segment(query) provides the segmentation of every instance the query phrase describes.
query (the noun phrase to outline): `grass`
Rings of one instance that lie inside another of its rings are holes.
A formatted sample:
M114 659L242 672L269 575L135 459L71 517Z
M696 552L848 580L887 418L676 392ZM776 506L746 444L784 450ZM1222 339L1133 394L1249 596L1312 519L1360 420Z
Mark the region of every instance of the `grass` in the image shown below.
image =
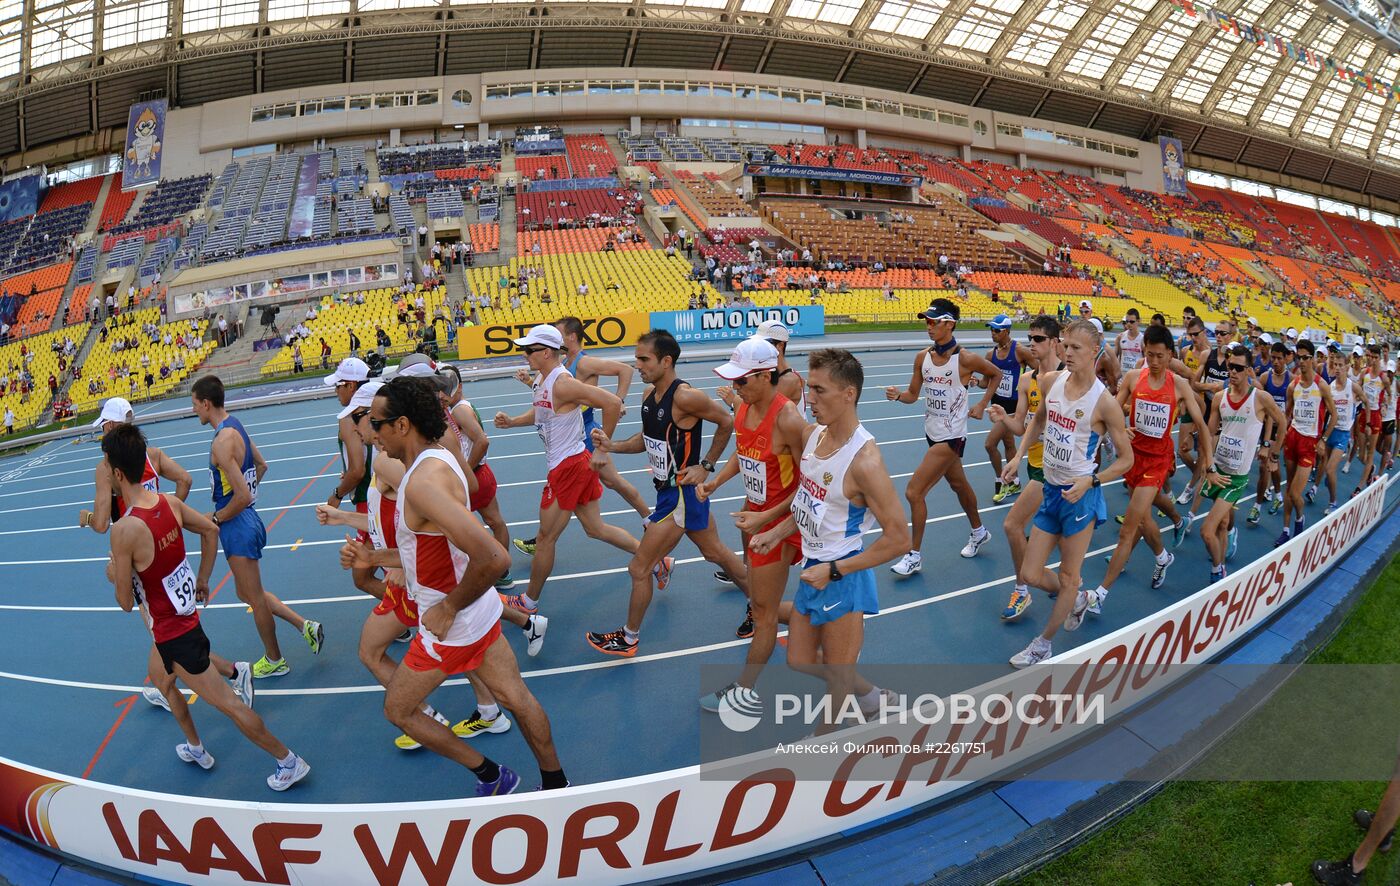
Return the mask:
M1169 783L1160 793L1119 822L1038 871L1017 881L1028 886L1072 886L1139 884L1146 886L1189 884L1297 884L1313 883L1309 868L1314 859L1344 859L1360 844L1361 832L1352 825L1351 814L1358 808L1376 809L1386 783L1380 782L1180 782ZM1308 660L1315 663L1400 664L1400 621L1394 614L1400 607L1400 557L1396 557L1367 591L1334 638ZM1376 855L1367 871L1368 884L1400 883L1400 867L1390 855Z

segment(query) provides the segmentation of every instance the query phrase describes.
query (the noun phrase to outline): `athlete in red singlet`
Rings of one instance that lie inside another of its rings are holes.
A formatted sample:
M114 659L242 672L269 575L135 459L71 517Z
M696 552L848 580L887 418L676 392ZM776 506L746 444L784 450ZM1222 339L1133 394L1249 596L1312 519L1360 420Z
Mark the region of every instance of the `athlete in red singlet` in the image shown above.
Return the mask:
M702 708L716 713L723 703L747 709L760 702L754 686L776 643L781 602L790 567L801 560L801 535L796 532L766 553L750 550L749 538L787 519L798 484L797 463L801 455L806 423L792 402L777 392L778 351L769 341L755 336L742 342L715 372L732 383L741 402L735 420L737 450L719 473L696 490L703 501L736 474L742 474L747 498L743 509L734 518L743 535L749 563L750 612L739 634L751 623L752 638L744 671L736 682L701 699Z
M104 436L103 447L114 485L129 507L112 527L108 576L115 586L117 603L127 612L139 606L155 643L147 662L151 681L167 684L166 699L187 740L175 748L180 759L209 770L214 764L214 756L203 747L184 697L164 675L174 675L232 721L247 738L279 761L267 784L274 790L283 791L309 774L310 766L270 733L263 721L211 667L210 646L196 611L197 603L208 599L208 581L216 560L220 535L216 525L180 500L143 488L139 482L147 456L145 438L135 426L123 423ZM201 535L200 568L197 575L188 562L182 535L185 528Z
M113 520L118 519L125 510L125 504L110 482L111 473L104 458L94 469L95 497L93 507L79 512L79 526L91 528L99 534L105 533ZM139 485L152 491L159 492L159 480L163 477L174 484L176 498L185 501L192 486L192 478L182 467L158 448L148 445L146 460ZM93 425L106 433L121 424L133 422L134 416L130 403L123 398L115 397L105 401L101 414Z

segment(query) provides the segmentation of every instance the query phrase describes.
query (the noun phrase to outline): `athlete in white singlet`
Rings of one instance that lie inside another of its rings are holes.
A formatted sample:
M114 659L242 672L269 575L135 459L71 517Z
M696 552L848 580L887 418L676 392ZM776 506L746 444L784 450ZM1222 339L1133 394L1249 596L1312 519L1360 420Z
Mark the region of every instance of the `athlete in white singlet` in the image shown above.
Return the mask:
M436 442L446 431L446 421L433 384L426 379L396 378L376 392L369 419L385 452L408 466L400 484L396 522L397 551L373 551L353 541L350 562L402 567L406 587L419 609L419 630L386 689L385 715L417 742L473 771L478 780L478 796L512 793L519 784L519 777L458 740L451 729L421 711L425 698L451 676L471 672L474 680L492 690L499 704L513 714L539 762L544 789L567 786L552 740L548 718L521 678L515 656L500 633L501 601L491 585L510 563L506 553L469 509L468 479L451 455Z
M1326 436L1332 430L1336 415L1332 400L1331 388L1315 371L1316 348L1308 339L1298 339L1296 346L1297 374L1287 390L1286 412L1289 425L1284 440L1284 456L1288 474L1284 503L1284 528L1274 545L1280 546L1302 531L1305 525L1303 494L1309 472L1322 452Z
M514 343L523 350L530 370L534 373L532 408L514 417L498 411L493 422L500 429L534 425L544 445L548 473L540 501L540 519L528 587L523 594L503 596L502 602L529 615L535 615L546 579L553 571L557 541L575 513L588 535L633 555L639 546L636 537L603 521L598 504L603 488L592 461L606 459L606 453L589 453L584 444L584 410L591 407L602 411L601 429L611 438L622 412L622 400L601 388L575 379L559 361L564 339L555 325L539 324ZM657 572L657 589L663 589L669 580L669 570Z
M1102 334L1088 321L1074 321L1062 334L1066 370L1043 376L1044 402L1011 462L1003 469L1004 481L1016 476L1020 460L1036 442L1043 442L1044 500L1036 515L1020 573L1020 581L1058 594L1045 629L1020 653L1010 659L1012 666L1023 669L1052 656L1051 640L1062 623L1068 631L1078 628L1091 603L1090 595L1080 589L1082 563L1095 527L1108 518L1100 484L1121 478L1133 464L1133 452L1120 408L1096 374L1097 355L1102 345ZM1095 473L1096 448L1104 436L1112 437L1118 457L1111 465ZM1049 557L1058 545L1062 559L1058 575L1047 568Z
M897 575L908 576L922 571L921 546L927 523L927 496L940 479L946 479L973 527L968 541L961 551L963 557L972 558L991 536L980 519L976 494L966 476L962 462L966 441L968 416L979 419L997 391L1002 371L982 356L960 348L953 335L961 310L950 300L938 298L919 317L926 322L932 346L916 355L910 384L904 391L892 386L884 389L888 400L914 404L922 394L925 400L924 430L928 448L905 489L911 515L912 549L891 568ZM969 383L974 374L983 375L986 385L985 394L976 406L969 406Z
M1378 389L1367 394L1365 376L1360 380L1352 376L1350 367L1344 355L1335 351L1330 353L1328 361L1332 378L1331 391L1335 415L1332 430L1323 441L1324 449L1319 466L1323 472L1329 495L1329 503L1324 512L1324 516L1337 508L1337 475L1339 467L1347 457L1354 434L1364 434L1370 421L1370 409L1367 403L1372 400L1377 404L1375 412L1379 418L1380 394ZM1316 496L1317 486L1314 482L1305 493L1306 502L1311 503ZM1363 443L1361 447L1364 454L1370 444Z
M1140 329L1140 313L1136 307L1127 310L1123 320L1125 331L1118 336L1115 342L1114 351L1120 363L1121 371L1125 374L1135 369L1142 363L1144 343L1143 335Z

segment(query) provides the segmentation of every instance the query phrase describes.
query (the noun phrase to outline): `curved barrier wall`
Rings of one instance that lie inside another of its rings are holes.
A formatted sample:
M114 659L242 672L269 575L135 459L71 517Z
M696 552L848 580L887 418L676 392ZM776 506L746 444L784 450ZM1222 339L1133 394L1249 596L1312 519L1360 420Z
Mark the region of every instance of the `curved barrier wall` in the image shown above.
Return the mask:
M318 805L216 801L124 789L0 761L0 825L64 854L132 874L189 883L445 883L452 879L502 885L538 879L610 884L679 876L779 853L941 798L975 780L980 766L1015 766L1083 734L1083 730L1047 726L1010 735L1005 725L963 735L958 726L863 726L899 743L984 742L989 750L975 762L965 757L906 754L897 779L861 779L864 751L848 754L826 782L795 779L788 760L769 751L726 762L718 779L711 763L703 779L699 766L544 794L406 804ZM1160 612L1052 660L1080 680L1116 689L1107 702L1109 718L1169 687L1191 664L1208 661L1288 605L1372 530L1384 515L1388 481L1375 484L1274 553ZM1033 668L971 691L1005 689L1018 681L1039 681L1042 673Z

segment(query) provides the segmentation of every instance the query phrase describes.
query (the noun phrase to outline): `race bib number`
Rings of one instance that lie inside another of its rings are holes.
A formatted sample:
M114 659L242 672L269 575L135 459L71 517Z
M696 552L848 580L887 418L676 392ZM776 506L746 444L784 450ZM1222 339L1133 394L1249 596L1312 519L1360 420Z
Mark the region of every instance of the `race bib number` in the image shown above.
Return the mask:
M926 379L925 388L927 418L943 422L951 413L950 398L950 392L946 387L934 384L932 379Z
M1318 428L1319 405L1320 399L1307 397L1294 399L1294 424L1306 436L1317 436Z
M1221 433L1215 452L1215 460L1224 473L1237 474L1244 473L1244 466L1246 455L1246 441L1242 437Z
M791 508L797 526L805 542L809 547L818 549L822 547L819 530L822 520L825 504L824 500L812 494L804 483L798 491Z
M1124 372L1130 371L1138 366L1140 359L1140 352L1129 350L1122 351L1121 367Z
M643 436L643 440L652 475L655 480L661 482L669 481L671 477L670 468L670 451L666 441Z
M749 502L756 505L762 505L767 503L767 476L766 463L760 459L754 459L738 453L740 471L744 480L745 492Z
M244 478L249 488L251 499L250 504L256 504L258 489L258 481L256 467L251 467L244 471Z
M196 578L187 560L183 560L180 566L162 580L162 585L178 616L187 616L195 612L196 600Z
M996 396L1007 400L1013 396L1013 388L1015 379L1010 369L1004 369L999 381Z
M1134 427L1137 432L1152 438L1160 439L1168 435L1171 429L1171 404L1141 399L1136 399L1134 409Z

